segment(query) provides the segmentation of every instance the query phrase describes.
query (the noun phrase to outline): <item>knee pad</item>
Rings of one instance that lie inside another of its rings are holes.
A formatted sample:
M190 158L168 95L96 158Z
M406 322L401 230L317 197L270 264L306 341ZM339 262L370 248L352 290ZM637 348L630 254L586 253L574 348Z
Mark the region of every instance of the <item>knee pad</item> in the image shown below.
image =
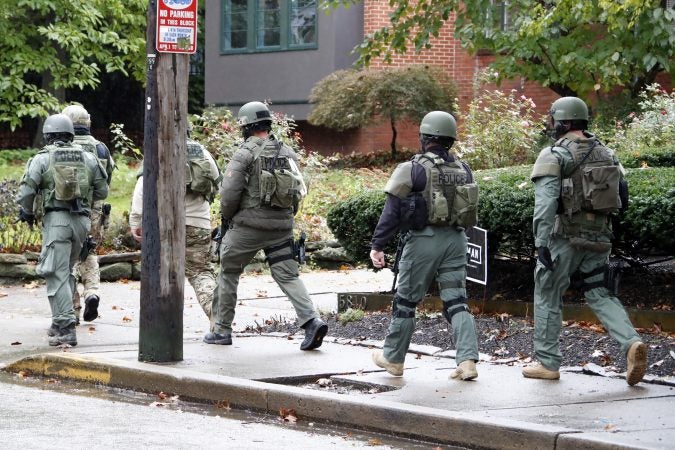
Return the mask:
M392 313L393 317L398 318L415 318L415 309L417 304L409 301L395 294L392 304ZM403 311L398 308L399 304L413 309L413 311Z
M463 311L470 312L465 297L459 297L459 298L445 302L443 302L443 314L447 321L451 322L453 316L458 313ZM460 307L454 307L458 305Z

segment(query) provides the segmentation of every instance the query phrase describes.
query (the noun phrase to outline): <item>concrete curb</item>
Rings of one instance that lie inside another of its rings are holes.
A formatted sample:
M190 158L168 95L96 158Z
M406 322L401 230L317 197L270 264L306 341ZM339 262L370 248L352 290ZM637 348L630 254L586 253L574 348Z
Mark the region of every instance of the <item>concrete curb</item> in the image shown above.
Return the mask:
M258 410L277 415L281 408L294 409L299 418L332 422L350 426L473 448L526 449L555 449L559 438L581 432L573 429L498 418L487 418L471 413L462 413L379 400L357 398L329 392L324 392L218 375L201 373L157 364L118 361L72 354L41 354L22 359L6 366L4 370L15 373L26 372L36 375L96 383L108 386L155 393L162 391L188 399L211 403L226 402L233 407ZM593 448L595 443L583 440L584 448Z

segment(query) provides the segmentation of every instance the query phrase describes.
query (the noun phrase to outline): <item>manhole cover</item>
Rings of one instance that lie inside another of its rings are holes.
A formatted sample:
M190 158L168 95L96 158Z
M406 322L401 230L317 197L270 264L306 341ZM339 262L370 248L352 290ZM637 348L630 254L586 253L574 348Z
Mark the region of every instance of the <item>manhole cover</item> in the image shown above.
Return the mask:
M359 394L376 394L382 392L392 391L398 389L398 387L385 385L369 382L363 382L341 377L353 374L341 374L337 375L331 374L322 374L316 375L262 379L256 380L263 382L300 387L302 388L350 395Z

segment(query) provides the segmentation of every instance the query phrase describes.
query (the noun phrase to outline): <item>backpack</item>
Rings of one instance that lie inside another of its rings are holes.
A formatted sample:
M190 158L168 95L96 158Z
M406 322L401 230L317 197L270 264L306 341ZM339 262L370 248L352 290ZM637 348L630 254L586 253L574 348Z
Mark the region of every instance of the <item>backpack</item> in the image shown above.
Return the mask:
M205 155L203 147L194 141L188 140L187 145L186 176L185 174L186 187L189 192L201 195L211 204L218 190L218 185L220 177L214 179L211 171L211 162Z
M83 152L80 147L50 145L45 148L49 153L49 166L48 170L53 181L53 186L52 197L56 200L67 202L79 199L88 199L90 192L90 183L89 174L85 162Z

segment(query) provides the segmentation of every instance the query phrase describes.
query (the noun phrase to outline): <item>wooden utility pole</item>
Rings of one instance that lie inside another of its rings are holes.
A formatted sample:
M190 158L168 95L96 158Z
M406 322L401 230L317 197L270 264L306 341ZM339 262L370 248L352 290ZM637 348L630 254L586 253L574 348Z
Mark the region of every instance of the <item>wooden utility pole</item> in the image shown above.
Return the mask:
M183 311L185 244L185 183L189 54L161 53L156 51L157 0L149 0L147 31L147 78L144 133L143 198L139 351L138 360L160 362L181 361L183 357Z

